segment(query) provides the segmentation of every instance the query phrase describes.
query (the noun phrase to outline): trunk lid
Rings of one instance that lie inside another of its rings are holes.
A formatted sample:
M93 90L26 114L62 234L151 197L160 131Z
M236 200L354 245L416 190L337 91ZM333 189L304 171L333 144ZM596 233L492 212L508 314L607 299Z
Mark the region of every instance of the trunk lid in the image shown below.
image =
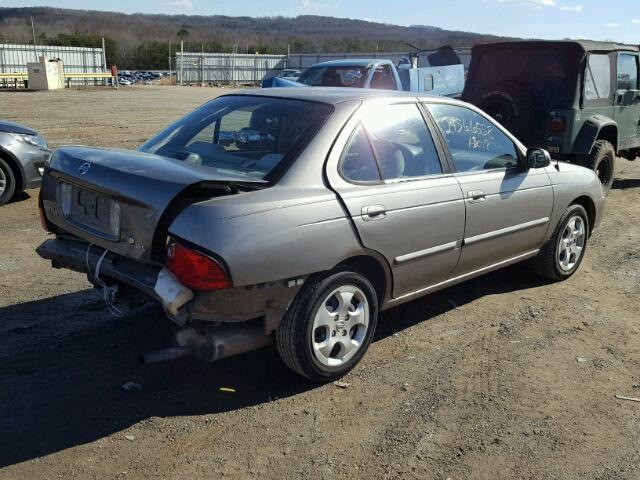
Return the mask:
M42 194L43 208L47 219L61 230L127 257L149 263L156 261L164 246L166 230L179 211L187 205L213 197L238 193L239 189L247 185L246 177L221 173L213 168L188 164L178 160L136 151L78 147L65 147L55 151L43 177ZM251 182L254 187L263 182Z

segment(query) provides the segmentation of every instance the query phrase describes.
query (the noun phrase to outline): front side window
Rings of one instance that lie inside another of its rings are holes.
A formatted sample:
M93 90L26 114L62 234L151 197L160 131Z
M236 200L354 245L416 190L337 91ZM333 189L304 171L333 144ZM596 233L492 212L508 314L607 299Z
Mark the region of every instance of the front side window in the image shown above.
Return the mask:
M376 114L370 115L364 119L363 124L369 135L375 151L383 178L387 180L416 177L442 173L442 168L437 151L430 133L416 104L389 105Z
M610 60L608 55L590 54L588 58L588 63L585 75L585 100L591 100L606 99L610 98L611 84L611 73Z
M493 122L466 107L442 104L430 104L426 105L434 118L447 144L457 171L461 172L478 171L499 168L507 168L517 166L518 162L518 155L516 147L510 138L503 133Z
M143 144L139 150L183 161L194 165L213 168L221 173L246 177L246 181L262 180L279 165L293 158L318 130L332 111L331 106L313 102L243 95L233 96L221 97L200 107Z
M637 56L628 54L621 54L618 56L617 69L617 90L634 90L638 89L638 63Z

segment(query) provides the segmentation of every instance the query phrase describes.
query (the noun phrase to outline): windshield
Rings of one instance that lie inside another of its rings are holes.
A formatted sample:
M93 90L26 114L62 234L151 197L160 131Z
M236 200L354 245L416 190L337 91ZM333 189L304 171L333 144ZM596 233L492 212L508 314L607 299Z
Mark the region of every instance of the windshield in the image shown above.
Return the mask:
M303 72L299 77L297 81L310 86L351 87L363 88L368 72L368 67L346 66L321 66L317 67L311 67Z
M331 106L305 101L254 96L224 96L202 106L167 128L141 146L139 150L177 159L192 164L216 169L221 173L246 176L247 180L264 180L277 167L288 163L312 137L332 111Z

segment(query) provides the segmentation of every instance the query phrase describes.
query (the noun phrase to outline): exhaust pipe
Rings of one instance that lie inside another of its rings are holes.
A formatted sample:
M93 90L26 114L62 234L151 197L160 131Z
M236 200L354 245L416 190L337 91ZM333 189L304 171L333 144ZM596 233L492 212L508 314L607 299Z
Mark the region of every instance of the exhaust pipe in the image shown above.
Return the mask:
M196 357L208 363L261 348L273 344L273 334L266 334L263 325L259 322L240 322L242 323L226 324L208 327L205 334L198 332L192 328L184 328L175 335L179 346L139 355L140 363L145 364L192 356Z
M147 364L160 362L174 359L194 356L195 352L192 347L173 347L142 354L138 355L138 361L142 364Z

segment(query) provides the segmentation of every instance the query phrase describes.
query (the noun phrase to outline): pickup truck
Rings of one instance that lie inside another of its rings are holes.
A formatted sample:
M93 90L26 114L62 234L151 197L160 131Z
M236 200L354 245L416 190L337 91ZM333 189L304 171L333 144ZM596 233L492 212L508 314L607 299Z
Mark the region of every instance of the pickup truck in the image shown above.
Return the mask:
M280 77L271 77L262 81L262 88L279 87L295 87L314 86L368 88L427 93L458 97L463 91L465 79L464 68L459 58L450 47L443 47L428 55L412 53L407 58L403 58L397 66L389 59L349 59L333 60L316 64L307 69L294 81Z

